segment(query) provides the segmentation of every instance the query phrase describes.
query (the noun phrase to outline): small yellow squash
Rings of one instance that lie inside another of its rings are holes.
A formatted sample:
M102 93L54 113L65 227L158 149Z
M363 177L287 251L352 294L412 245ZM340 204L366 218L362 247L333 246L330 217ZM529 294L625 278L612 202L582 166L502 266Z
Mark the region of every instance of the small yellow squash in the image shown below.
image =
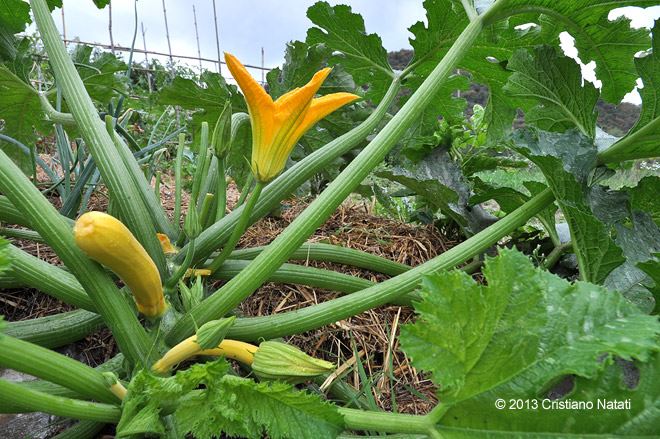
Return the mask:
M76 244L92 259L113 271L126 285L132 292L139 311L147 317L157 317L162 315L167 308L163 293L163 288L159 272L155 264L141 245L126 226L117 219L110 215L102 212L89 212L82 215L76 222L74 226L74 233Z

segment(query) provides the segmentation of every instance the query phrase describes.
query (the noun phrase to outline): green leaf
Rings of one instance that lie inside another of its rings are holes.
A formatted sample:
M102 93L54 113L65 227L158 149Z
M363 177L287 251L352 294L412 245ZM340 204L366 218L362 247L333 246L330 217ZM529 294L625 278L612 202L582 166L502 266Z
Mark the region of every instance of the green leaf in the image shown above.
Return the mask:
M510 428L511 410L497 410L494 406L496 398L534 398L567 373L594 379L617 356L627 359L649 360L653 351L657 350L660 327L657 317L644 315L619 294L585 282L572 283L535 267L525 255L514 250L502 249L497 257L487 258L484 271L488 286L478 284L467 274L457 271L430 276L424 281L421 291L421 302L414 304L419 316L417 322L402 327L401 341L406 354L412 357L413 365L431 373L432 379L440 388L439 397L449 408L440 424L478 429L501 430ZM579 424L566 419L564 424L523 425L512 429L518 431L540 431L570 433L581 428ZM488 417L478 407L482 407L492 413Z
M596 149L592 141L574 129L561 134L526 129L518 131L514 136L514 140L520 152L528 156L542 171L569 225L574 250L578 259L581 278L590 282L601 284L612 270L624 262L623 253L611 238L611 227L600 220L592 213L588 196L594 194L587 188L587 182L596 164Z
M9 256L9 241L0 236L0 275L10 269L11 264L11 260Z
M660 98L659 94L660 86L660 58L658 54L660 50L660 21L656 21L653 31L652 51L639 58L635 58L635 65L644 85L640 92L642 100L642 108L640 117L629 133L631 142L626 142L626 137L622 140L620 145L615 145L608 155L608 161L619 161L637 158L656 157L660 155L660 107Z
M82 45L78 45L71 54L72 59L90 97L99 103L105 105L117 94L127 94L127 84L125 76L122 74L127 70L127 65L113 54L108 52L103 52L95 56L94 55L92 46Z
M652 314L657 314L660 309L660 253L654 253L652 259L637 263L637 268L641 269L648 277L648 280L644 281L644 286L653 294L655 301L655 307Z
M438 147L418 163L409 163L404 166L398 166L377 173L378 176L397 182L412 190L435 209L448 216L470 232L475 233L492 223L493 219L488 217L481 209L471 209L469 205L471 190L469 185L462 173L460 167L449 155L445 149Z
M619 291L646 313L650 313L658 303L647 286L653 283L652 279L638 265L653 259L654 254L660 252L660 229L645 212L637 211L626 217L615 225L616 231L615 242L622 250L627 260L612 271L604 281L603 285L611 290Z
M608 20L608 15L614 6L610 0L579 0L567 2L559 2L552 0L514 0L507 3L506 7L502 10L502 14L515 11L524 6L530 13L524 19L541 25L544 42L556 44L560 33L567 30L575 39L575 46L582 61L586 64L592 60L596 62L596 75L602 82L602 97L609 102L617 104L635 86L637 75L634 64L634 55L639 51L649 49L649 35L646 29L631 29L629 18L621 17L614 21ZM626 6L650 7L658 3L654 0L632 0L626 2Z
M639 91L642 101L642 108L639 119L635 125L631 130L630 133L636 132L654 119L660 116L660 20L656 20L652 32L652 45L651 50L634 60L637 71L642 80L643 86Z
M268 87L268 91L272 98L276 99L285 93L298 87L304 86L313 76L316 72L327 66L327 62L331 52L328 47L322 44L309 45L300 41L287 42L285 53L285 61L281 69L277 67L268 72L266 76ZM356 86L349 74L345 72L341 66L335 66L318 91L322 95L338 92L355 92Z
M93 2L96 6L97 8L102 9L109 5L111 0L93 0Z
M4 0L0 2L0 28L5 29L12 34L23 32L25 29L27 24L31 23L29 4L21 0Z
M380 37L376 34L367 34L364 25L364 21L360 15L352 12L351 7L346 5L331 6L326 2L317 2L307 10L307 17L318 27L313 27L308 30L306 41L308 45L322 44L331 50L330 65L341 64L352 76L356 84L363 86L368 86L366 97L377 104L381 100L393 78L394 74L387 60L387 53L383 47Z
M244 111L246 107L242 97L234 85L228 85L223 77L216 73L205 71L200 77L199 82L178 76L175 77L172 83L162 89L157 97L160 104L177 106L190 110L197 110L193 116L193 129L198 130L202 122L206 121L211 127L216 122L227 100L230 99L232 103L232 109L234 113Z
M270 383L257 383L251 380L225 374L217 383L205 383L208 389L195 395L177 409L175 416L183 431L191 433L198 439L216 438L219 432L224 432L228 435L259 439L265 434L274 439L287 438L313 439L318 438L335 438L343 429L342 417L332 405L309 393L295 391L291 385L278 382Z
M511 72L506 68L508 59L516 49L530 47L540 43L540 30L536 27L518 31L508 20L503 20L483 30L475 44L468 50L459 64L460 71L467 70L471 75L473 81L489 86L489 98L484 118L488 126L488 138L492 142L502 139L510 132L519 102L503 93L502 88L506 83ZM426 10L426 23L419 21L408 29L414 36L411 42L415 52L412 62L415 74L423 78L427 76L446 53L468 23L468 19L460 1L446 0L426 0L423 5Z
M558 55L556 48L549 46L539 46L531 53L525 49L517 50L510 59L507 68L514 71L504 88L507 94L524 102L525 121L543 130L563 132L570 128L577 127L584 135L593 138L595 133L597 115L594 109L600 92L589 82L583 84L581 69L573 59Z
M651 215L655 223L660 226L660 206L658 202L658 194L660 194L660 177L656 176L648 176L639 181L640 182L636 186L628 191L631 199L631 206L633 209L643 211Z
M165 428L161 418L164 414L171 413L176 427L176 437L185 437L189 434L198 439L220 437L223 432L227 435L258 439L267 436L273 438L335 438L343 429L343 420L335 407L318 396L298 391L290 385L278 382L272 383L260 383L228 374L230 366L224 359L203 364L196 364L172 377L163 378L154 376L147 371L138 372L129 385L127 397L123 401L122 418L118 426L118 437L126 437L132 431L157 434Z
M43 115L38 95L34 88L22 81L5 66L0 65L0 93L2 97L0 101L0 119L4 120L4 128L2 133L23 143L28 147L36 141L35 128L44 128L48 126L43 123ZM11 144L0 141L0 144L12 159L25 171L29 170L30 158Z

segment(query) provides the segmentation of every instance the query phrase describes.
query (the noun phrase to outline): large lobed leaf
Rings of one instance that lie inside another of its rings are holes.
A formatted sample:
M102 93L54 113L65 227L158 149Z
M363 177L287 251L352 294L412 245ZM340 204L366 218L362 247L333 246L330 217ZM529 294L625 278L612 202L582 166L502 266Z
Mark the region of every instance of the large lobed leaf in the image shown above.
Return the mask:
M598 219L592 212L587 199L587 181L597 162L597 151L592 141L575 130L562 134L533 130L520 130L514 135L514 140L519 150L526 155L540 168L553 192L570 228L574 249L578 258L581 279L598 284L603 282L610 272L624 262L623 253L610 236L610 227Z
M606 16L615 5L608 1L583 0L567 2L559 2L552 0L515 0L507 3L499 15L501 19L482 31L477 41L469 50L458 66L470 73L474 81L489 86L489 100L486 110L486 119L489 124L489 138L494 141L505 137L511 129L511 124L518 108L530 107L529 101L520 99L515 92L506 94L502 91L513 69L509 65L518 49L529 49L541 44L548 44L558 48L559 33L566 31L575 37L578 50L583 62L597 61L596 75L603 82L602 97L611 102L618 103L635 85L637 74L634 63L634 54L649 47L648 33L643 29L630 29L628 18L621 18L611 23ZM459 0L425 0L424 5L427 12L426 23L418 22L409 29L415 37L410 41L416 53L413 60L415 74L425 77L429 74L467 24L468 20ZM545 129L554 125L554 129L564 128L555 122L546 120L547 117L566 119L566 111L550 114L567 104L572 113L576 113L564 92L561 103L532 116ZM591 108L587 105L577 119L570 122L591 125ZM625 6L651 6L654 2L650 0L631 0ZM547 84L556 90L541 95L545 102L565 84ZM554 73L559 73L568 69L570 60L564 60ZM593 92L581 89L580 94L586 94L589 102L593 99ZM515 27L531 22L537 25L524 29ZM570 81L571 88L576 89Z
M20 141L27 145L33 144L36 140L35 128L44 129L48 126L43 123L43 114L37 93L35 89L21 80L5 66L0 65L0 93L2 97L0 101L0 120L4 120L4 128L1 133ZM13 145L0 141L0 147L26 172L29 168L29 157Z
M602 98L616 104L635 86L637 76L634 64L634 55L639 51L648 49L650 41L646 29L631 29L629 19L621 17L614 21L608 19L609 12L616 7L625 6L651 7L658 3L654 0L628 0L625 5L614 3L609 0L580 0L568 1L542 0L512 0L507 3L503 14L514 14L521 10L526 11L525 19L540 24L542 29L542 37L545 43L557 43L559 34L565 30L575 38L575 46L582 61L586 64L592 60L596 62L596 75L602 82ZM535 13L537 20L530 20Z
M502 249L497 257L486 259L484 273L488 285L479 285L466 274L457 270L427 277L422 284L420 301L414 305L419 315L417 322L402 327L401 344L417 368L430 372L433 380L440 387L439 398L448 408L441 425L494 431L547 432L575 433L593 431L563 414L555 416L554 422L536 422L540 415L532 410L517 414L509 410L498 410L493 406L497 398L533 399L538 397L558 379L570 373L588 379L595 378L612 363L615 356L630 360L648 361L659 346L660 323L657 317L645 315L620 294L586 282L572 283L535 267L525 255L514 250ZM625 414L625 418L631 418L641 411L654 406L656 401L649 399ZM602 432L613 431L617 426L608 425Z
M306 41L309 45L322 44L332 51L329 61L332 65L341 64L352 76L356 84L368 87L366 97L377 103L381 100L393 78L394 74L387 60L387 53L383 47L380 37L376 34L367 34L364 25L364 21L360 15L352 12L351 7L346 5L331 6L326 2L317 2L307 10L307 17L318 27L313 27L308 30Z
M343 419L334 406L309 393L297 391L290 385L278 382L262 383L228 374L230 365L222 359L214 362L194 365L168 378L157 377L146 371L139 372L130 383L127 397L123 402L122 418L117 429L118 437L149 434L160 435L176 426L175 437L185 437L188 433L199 439L220 437L222 432L232 437L261 438L265 434L273 438L299 438L304 439L335 438L343 428ZM169 412L175 422L166 426L161 417Z
M563 132L568 129L576 127L585 135L591 138L595 136L597 114L594 109L600 94L593 84L585 81L584 86L580 69L573 59L558 55L556 48L549 46L539 46L531 53L525 49L520 49L514 53L510 59L507 68L514 71L504 88L505 93L521 101L526 123L531 124L545 130Z

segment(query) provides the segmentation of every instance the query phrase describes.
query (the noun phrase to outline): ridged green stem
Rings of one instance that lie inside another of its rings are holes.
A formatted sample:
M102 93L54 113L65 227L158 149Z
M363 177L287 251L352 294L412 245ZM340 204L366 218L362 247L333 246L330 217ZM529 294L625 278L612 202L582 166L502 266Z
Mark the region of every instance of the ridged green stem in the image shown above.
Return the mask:
M38 377L51 382L71 389L88 398L104 402L118 403L117 398L111 392L103 375L94 369L78 361L43 347L6 335L0 335L0 366L9 368Z
M140 362L146 365L151 364L153 359L148 357L157 355L151 348L151 342L146 332L139 322L131 306L102 267L85 256L75 243L71 226L63 218L43 195L38 191L4 152L0 150L0 189L14 205L18 207L30 224L46 241L72 273L85 288L98 313L102 315L106 324L110 329L121 350L132 364Z
M119 155L132 180L132 183L136 188L157 231L172 237L174 232L171 224L155 192L148 181L133 153L125 142L115 131L117 125L113 124L113 120L111 116L106 116L106 122L109 118L112 129L108 133L112 139L117 152Z
M263 191L250 217L250 223L254 223L277 207L280 201L291 195L302 184L334 160L354 148L377 127L400 90L400 81L395 78L380 103L367 119L359 125L298 162L270 183ZM237 208L203 232L198 239L195 261L200 261L207 258L228 239L242 213L244 206ZM232 118L232 132L234 127L235 114ZM184 256L178 256L178 263L182 260Z
M183 154L185 146L185 133L179 134L176 158L175 163L175 194L174 217L175 229L180 232L180 225L181 211L182 197L183 181L182 174Z
M236 204L236 208L241 207L246 199L248 194L249 193L253 183L254 183L254 177L252 173L249 173L241 189L242 189Z
M438 256L402 274L350 295L341 297L319 304L297 310L269 316L237 319L229 332L228 338L249 341L281 337L311 330L358 314L372 308L386 304L411 292L417 288L419 282L424 275L453 268L459 264L485 251L500 240L528 221L532 217L545 208L554 198L550 190L546 189L499 221Z
M52 439L89 439L96 438L99 432L104 428L105 424L102 422L86 420L82 420L74 425L53 437Z
M372 271L394 276L408 271L411 267L385 258L355 249L336 245L321 243L305 243L290 255L289 260L306 260L336 263L366 269ZM266 246L255 247L235 250L229 258L233 259L248 260L253 259L264 250Z
M213 272L217 271L220 266L227 260L245 231L248 227L251 213L263 189L265 184L258 181L249 197L242 214L229 239L225 244L222 250L207 267Z
M25 388L36 391L46 393L51 395L77 399L84 399L84 396L68 388L43 380L35 380L18 382L17 384ZM108 361L93 369L100 373L105 372L112 372L118 375L122 373L122 366L124 359L123 354L119 354ZM7 400L0 399L0 413L19 413L22 411L21 407L11 403Z
M203 227L207 222L209 218L210 213L212 204L214 200L214 194L210 193L206 193L203 200L201 207L200 216L200 223ZM214 214L215 216L215 211Z
M23 285L29 286L43 292L68 304L90 311L97 311L93 302L82 287L74 275L62 269L48 263L12 245L8 245L8 252L12 262L10 269L12 276Z
M411 434L415 433L424 434L434 425L424 416L372 411L347 408L337 408L344 419L345 428L349 430L374 431L393 433L406 433Z
M43 239L38 233L31 230L10 228L0 227L0 235L5 237L31 241L39 243L46 243Z
M7 400L21 408L21 412L43 412L55 415L77 419L97 421L111 423L115 423L119 421L121 414L121 410L119 406L107 404L97 403L50 395L23 387L15 383L0 379L0 398Z
M207 163L209 130L208 123L204 122L201 127L200 138L195 173L193 177L193 183L191 197L191 206L195 206L199 195L203 180L205 179L204 171Z
M67 345L79 340L103 326L102 318L98 314L83 310L74 310L53 315L32 319L13 322L8 322L4 330L4 334L47 348L55 348Z
M168 337L170 343L177 342L193 333L195 326L223 316L256 290L278 267L288 259L290 254L302 245L307 238L326 220L345 199L384 158L390 150L436 96L445 79L452 71L478 37L483 27L483 18L479 17L470 23L457 39L441 61L392 119L324 191L245 269L237 276L197 306L175 325ZM496 3L491 9L496 8Z
M142 196L137 186L133 182L134 177L126 166L112 139L99 119L98 114L72 61L62 42L45 0L31 0L32 12L46 50L58 84L61 88L69 108L74 117L87 146L103 178L104 183L108 186L111 196L116 203L123 221L145 248L156 264L161 274L166 272L165 258L155 233L152 217L143 201Z
M47 97L45 93L40 93L38 94L41 105L41 108L47 117L50 121L56 124L60 124L69 127L75 127L76 122L73 116L69 113L65 113L57 111L51 104Z
M191 239L188 253L182 264L178 267L177 267L175 271L165 284L166 289L169 290L173 289L177 284L180 279L182 279L188 269L191 267L193 255L195 247L195 238Z
M224 217L226 213L227 203L227 188L225 159L222 157L217 157L218 163L218 172L216 194L217 202L216 209L215 218L214 222L218 221Z
M295 284L326 289L343 293L353 293L372 286L376 283L365 279L336 272L317 268L285 263L276 270L268 280L269 282ZM213 275L213 278L225 280L229 280L236 276L249 265L250 261L238 260L226 260Z
M603 151L599 155L599 163L613 163L629 160L633 160L647 158L654 158L658 156L660 152L659 146L655 150L651 149L636 150L635 145L642 139L648 142L650 137L656 140L656 145L660 145L660 116L654 119L639 130L630 135L626 136Z

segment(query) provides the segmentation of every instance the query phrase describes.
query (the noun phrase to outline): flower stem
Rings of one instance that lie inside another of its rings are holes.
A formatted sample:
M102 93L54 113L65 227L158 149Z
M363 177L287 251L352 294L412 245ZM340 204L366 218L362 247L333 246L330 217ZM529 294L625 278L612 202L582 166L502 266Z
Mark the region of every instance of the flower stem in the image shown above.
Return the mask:
M187 250L186 256L182 264L181 264L167 281L165 285L166 290L171 291L177 284L180 279L184 276L186 272L190 267L192 263L195 246L195 240L193 237L190 241L189 246Z
M290 195L302 184L316 174L334 160L352 149L376 129L397 96L401 86L401 81L397 77L390 85L385 95L379 104L366 120L356 127L317 150L292 166L270 183L264 190L250 218L250 223L254 222L270 212L284 199ZM198 239L195 261L201 261L209 257L214 250L222 245L228 238L242 214L244 206L240 206L203 232ZM234 127L234 120L238 115L245 116L242 112L232 116L232 131ZM176 259L181 262L183 256Z
M214 222L218 221L224 217L226 212L227 192L227 183L225 174L226 170L225 157L218 157L218 176L216 193L217 201L217 207Z
M213 274L225 261L230 255L235 248L238 242L248 226L251 213L260 195L265 184L261 182L257 181L254 189L247 201L244 209L238 223L234 229L229 239L226 243L221 252L211 263L208 267Z
M185 133L179 134L176 158L175 163L175 198L174 215L175 229L180 232L181 230L180 220L181 216L182 194L183 184L182 171L183 155L185 144Z

